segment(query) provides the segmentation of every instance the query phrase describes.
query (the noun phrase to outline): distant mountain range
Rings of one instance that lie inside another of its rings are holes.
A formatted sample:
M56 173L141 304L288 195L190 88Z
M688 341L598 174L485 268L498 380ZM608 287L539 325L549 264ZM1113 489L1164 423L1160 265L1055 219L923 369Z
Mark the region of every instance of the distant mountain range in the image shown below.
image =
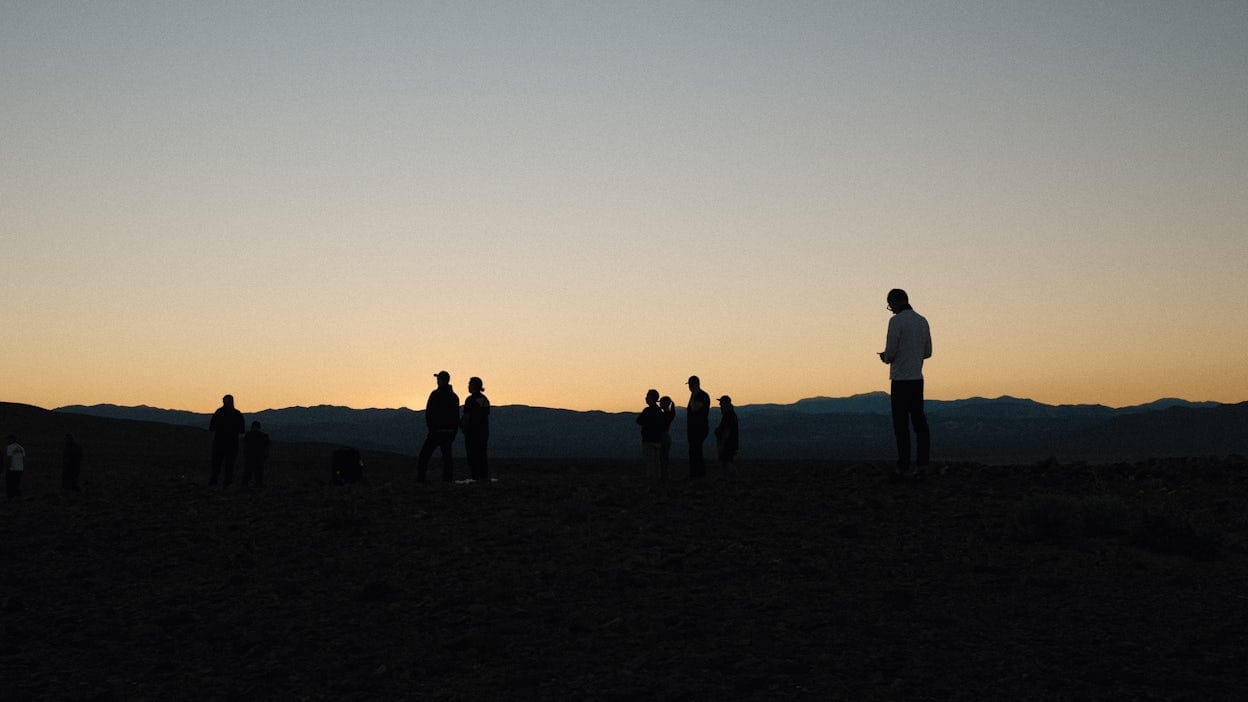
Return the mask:
M948 401L930 400L925 404L932 429L934 457L949 460L1004 461L1037 460L1052 456L1064 460L1120 460L1172 456L1248 454L1248 403L1231 404L1165 399L1134 407L1112 408L1101 405L1051 405L1009 396ZM763 404L739 406L742 458L810 459L887 459L894 455L888 394L879 392L843 398L814 397L786 405ZM490 454L503 458L613 458L639 452L639 434L634 413L589 412L511 405L492 408ZM324 405L267 410L246 414L247 422L258 420L276 441L333 443L413 455L425 437L424 412L407 409L357 409ZM57 407L57 412L164 423L206 429L211 415L141 406L94 405ZM682 409L673 427L674 456L685 455ZM718 410L712 410L712 425L717 421Z

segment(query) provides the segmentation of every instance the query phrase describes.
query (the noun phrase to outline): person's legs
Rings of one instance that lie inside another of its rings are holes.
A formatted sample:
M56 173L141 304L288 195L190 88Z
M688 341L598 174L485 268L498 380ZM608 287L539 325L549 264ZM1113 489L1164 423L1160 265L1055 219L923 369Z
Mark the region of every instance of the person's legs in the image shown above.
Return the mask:
M470 470L470 478L476 481L488 480L488 472L485 465L485 442L478 437L466 435L465 436L465 445L466 457Z
M690 478L700 478L706 475L703 453L703 443L706 437L705 435L689 434L689 452Z
M656 442L642 441L642 455L646 478L652 480L656 479L662 474L661 463L661 444Z
M930 433L924 410L924 386L922 380L914 381L914 390L911 394L909 412L910 420L913 425L916 437L917 449L917 464L920 470L926 468L930 461Z
M6 470L6 495L8 499L14 499L21 496L20 487L20 482L23 472L21 471Z
M442 432L439 440L443 461L443 472L442 477L444 482L452 482L454 471L454 463L452 450L454 438L454 434L446 432Z
M906 381L892 381L890 395L892 420L898 457L897 462L897 472L903 473L909 470L910 452L909 419L909 390Z
M223 459L224 448L214 443L211 453L211 472L209 485L216 485L219 480L221 467Z
M417 466L417 480L420 482L425 482L427 473L428 464L432 456L433 452L438 445L436 432L430 431L427 435L418 455Z
M223 458L223 487L228 487L232 484L233 473L237 456L237 446L226 448Z

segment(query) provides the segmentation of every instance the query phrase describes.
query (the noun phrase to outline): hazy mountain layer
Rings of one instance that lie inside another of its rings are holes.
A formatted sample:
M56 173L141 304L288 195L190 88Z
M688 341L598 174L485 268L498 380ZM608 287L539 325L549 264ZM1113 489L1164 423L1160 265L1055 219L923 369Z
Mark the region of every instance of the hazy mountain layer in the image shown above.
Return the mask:
M1108 460L1159 456L1248 454L1248 403L1226 405L1167 399L1139 406L1115 409L1101 405L1047 405L1026 399L1003 397L927 402L933 437L933 454L936 458L999 461L1032 460L1052 456L1070 460ZM742 456L755 458L876 459L891 457L893 448L887 393L872 393L845 398L809 398L790 405L751 405L740 407ZM512 405L493 408L490 453L498 457L591 458L627 457L637 453L639 440L634 413L586 412ZM407 409L355 409L325 405L260 411L246 414L247 421L259 420L276 441L346 444L368 449L414 454L425 436L423 412ZM61 407L56 411L207 428L209 415L175 410L101 405ZM674 456L684 456L683 410L673 426Z

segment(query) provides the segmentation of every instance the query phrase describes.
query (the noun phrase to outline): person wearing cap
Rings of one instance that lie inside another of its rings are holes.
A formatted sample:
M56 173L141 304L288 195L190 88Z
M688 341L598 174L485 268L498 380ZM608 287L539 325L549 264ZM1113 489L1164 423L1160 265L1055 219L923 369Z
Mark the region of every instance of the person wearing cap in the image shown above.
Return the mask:
M488 483L490 479L488 466L487 451L490 405L488 398L484 394L483 381L478 377L471 377L468 384L469 395L463 404L463 413L460 424L464 434L467 459L472 480Z
M648 478L666 478L665 471L662 461L663 438L666 431L667 419L663 409L659 405L660 396L658 391L654 389L649 389L645 397L646 406L636 419L636 423L640 426L643 460L645 464Z
M442 480L450 483L453 479L454 466L452 450L459 424L459 400L450 383L450 374L444 370L435 374L438 386L430 394L426 404L425 421L428 432L419 454L417 464L417 479L420 483L425 481L429 461L435 449L440 449L443 460Z
M694 479L704 477L706 473L703 455L703 444L709 433L709 409L710 399L708 394L701 389L699 376L690 376L687 382L691 394L687 409L687 434L689 445L690 478Z
M917 445L917 473L922 474L927 470L930 458L930 433L923 406L924 396L923 362L933 354L929 323L910 306L907 293L900 289L892 289L886 297L887 307L892 313L887 330L885 350L878 354L882 362L890 366L890 391L892 418L898 455L896 474L901 475L910 474L910 425L913 424Z
M738 419L730 397L725 395L718 398L721 415L720 421L715 431L717 450L717 456L725 477L729 475L729 471L739 447L739 432Z

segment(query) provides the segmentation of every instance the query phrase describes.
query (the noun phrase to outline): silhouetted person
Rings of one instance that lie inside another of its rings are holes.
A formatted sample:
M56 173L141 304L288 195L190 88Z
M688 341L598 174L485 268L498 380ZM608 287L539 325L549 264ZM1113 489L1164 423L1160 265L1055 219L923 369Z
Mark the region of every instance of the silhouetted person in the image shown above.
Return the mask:
M331 482L336 485L366 483L363 472L364 464L360 452L353 447L343 446L334 450L331 455Z
M715 431L717 447L717 456L725 477L729 474L728 470L734 462L735 456L739 448L739 430L738 419L730 397L725 395L718 398L721 415L720 421Z
M667 418L659 403L660 397L658 391L654 389L649 389L645 397L646 406L636 418L636 422L640 427L643 460L646 467L647 477L656 478L663 478L662 453L663 436L667 427Z
M706 472L703 454L703 444L709 433L709 415L710 399L708 394L701 389L699 376L691 376L687 381L691 394L687 410L687 434L689 445L690 478L700 478L705 476Z
M209 485L216 485L224 468L224 487L229 487L232 481L233 471L238 451L239 436L245 433L246 429L244 417L234 406L234 397L226 394L223 398L223 405L215 411L211 419L209 429L213 434L212 455L211 453L212 470Z
M897 473L903 475L910 473L910 424L913 424L917 445L917 473L925 473L930 461L930 433L924 410L924 383L922 371L923 360L932 356L932 343L928 321L913 310L903 289L892 289L887 296L887 307L893 314L888 325L885 350L878 354L883 362L890 365L890 387L892 418L898 454Z
M72 434L66 433L63 451L62 490L69 492L75 492L79 490L78 482L81 470L81 465L83 458L83 449L75 440Z
M15 435L11 434L7 437L4 451L6 495L8 499L15 499L21 496L21 481L24 474L25 449L19 444Z
M670 455L672 443L670 427L676 417L676 410L674 402L670 396L665 395L659 399L659 406L664 414L664 422L662 440L659 458L659 476L661 480L669 479Z
M436 374L437 387L429 396L426 407L425 417L428 433L418 457L417 472L417 480L421 482L425 481L429 461L435 448L440 449L443 460L442 478L444 482L452 482L454 466L452 449L459 422L459 399L450 384L450 374L444 370Z
M483 381L478 377L471 377L468 384L469 395L464 402L461 426L464 433L466 456L470 469L470 477L476 481L489 482L490 478L488 465L487 446L489 434L489 425L490 403L484 392Z
M260 422L253 421L250 429L242 438L243 446L244 468L241 480L241 485L248 486L253 476L257 487L264 487L264 467L269 456L270 446L270 437L262 431Z

